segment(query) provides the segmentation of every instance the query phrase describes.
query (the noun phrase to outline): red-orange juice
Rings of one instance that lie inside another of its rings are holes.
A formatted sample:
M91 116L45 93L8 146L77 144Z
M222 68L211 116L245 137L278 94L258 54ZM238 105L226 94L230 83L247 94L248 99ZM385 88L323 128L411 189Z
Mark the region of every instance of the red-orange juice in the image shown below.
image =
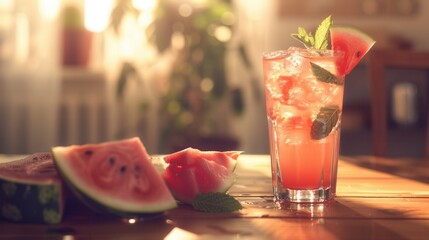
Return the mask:
M275 198L280 201L301 202L325 202L331 200L335 194L337 166L339 147L340 130L344 85L344 77L337 73L337 63L340 55L330 50L301 49L293 47L286 50L267 53L263 54L264 77L268 125L269 129L274 191Z

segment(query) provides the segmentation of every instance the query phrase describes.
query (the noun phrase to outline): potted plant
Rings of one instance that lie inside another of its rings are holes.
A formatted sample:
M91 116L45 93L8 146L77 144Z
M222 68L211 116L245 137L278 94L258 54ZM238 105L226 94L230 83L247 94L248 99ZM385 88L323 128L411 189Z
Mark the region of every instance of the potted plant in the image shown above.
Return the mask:
M241 89L237 88L231 88L228 84L226 74L226 55L230 48L230 41L233 30L233 13L230 0L199 1L199 4L189 1L159 0L154 19L147 29L147 35L150 43L158 50L159 54L170 53L174 47L175 60L172 64L168 82L165 86L165 91L160 100L161 128L161 152L178 150L190 146L205 150L229 150L238 148L238 140L229 133L219 133L215 122L219 117L218 112L227 106L233 114L240 114L244 108ZM126 11L136 12L130 4L119 1L113 12L112 19L113 27L117 28L121 18ZM243 45L237 45L246 66L251 68ZM118 84L118 89L123 89L127 78L122 74ZM225 121L224 117L220 117L220 121ZM129 72L135 75L135 71Z
M64 66L79 66L83 67L87 66L89 61L91 48L92 38L92 32L85 29L83 16L80 9L76 6L72 5L66 5L62 11L62 27L61 31L62 35L62 62Z

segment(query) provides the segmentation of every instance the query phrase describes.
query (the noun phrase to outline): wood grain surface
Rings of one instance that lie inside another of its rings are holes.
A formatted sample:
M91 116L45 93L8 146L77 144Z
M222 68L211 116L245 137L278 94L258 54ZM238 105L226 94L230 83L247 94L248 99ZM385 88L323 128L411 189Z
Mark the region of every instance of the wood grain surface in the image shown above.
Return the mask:
M243 204L244 209L237 212L224 214L199 212L186 205L181 205L176 209L156 218L131 220L96 214L75 200L67 206L62 224L52 225L23 224L0 221L0 239L61 239L65 240L84 239L194 239L357 239L429 239L429 166L427 162L408 159L394 159L365 156L353 157L342 157L339 164L336 202L328 205L293 205L280 209L272 200L270 161L268 155L242 155L236 171L238 177L236 183L229 192Z

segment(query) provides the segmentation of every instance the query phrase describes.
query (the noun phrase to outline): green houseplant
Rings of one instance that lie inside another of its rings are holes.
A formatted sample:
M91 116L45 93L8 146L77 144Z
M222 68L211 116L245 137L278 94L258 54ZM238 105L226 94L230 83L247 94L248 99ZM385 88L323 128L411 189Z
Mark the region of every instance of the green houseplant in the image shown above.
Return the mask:
M189 1L159 0L154 19L147 29L147 35L150 43L162 54L176 46L176 58L173 63L165 93L160 100L161 122L160 143L161 151L177 150L186 146L193 146L202 149L216 149L220 150L236 148L238 144L237 140L231 136L223 134L218 135L213 119L212 111L217 107L219 103L227 101L232 112L239 115L244 108L241 89L228 87L226 73L226 54L231 49L230 41L233 30L234 18L231 1L227 0L199 1L200 5ZM126 13L138 14L138 10L132 7L129 1L119 1L112 13L112 28L117 29L121 21L122 16ZM126 84L128 74L136 74L135 67L128 63L124 63L124 69L118 82L118 91L120 95ZM237 49L246 67L251 67L243 45L238 45Z

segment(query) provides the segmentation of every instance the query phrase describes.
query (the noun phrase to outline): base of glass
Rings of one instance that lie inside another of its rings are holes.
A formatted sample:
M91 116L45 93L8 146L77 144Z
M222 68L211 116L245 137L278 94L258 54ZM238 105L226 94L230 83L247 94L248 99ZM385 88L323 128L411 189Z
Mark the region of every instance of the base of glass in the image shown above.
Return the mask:
M327 189L305 190L284 189L280 192L278 191L274 191L274 201L282 203L328 203L332 201L334 197L334 193L332 192L331 188L327 188Z

